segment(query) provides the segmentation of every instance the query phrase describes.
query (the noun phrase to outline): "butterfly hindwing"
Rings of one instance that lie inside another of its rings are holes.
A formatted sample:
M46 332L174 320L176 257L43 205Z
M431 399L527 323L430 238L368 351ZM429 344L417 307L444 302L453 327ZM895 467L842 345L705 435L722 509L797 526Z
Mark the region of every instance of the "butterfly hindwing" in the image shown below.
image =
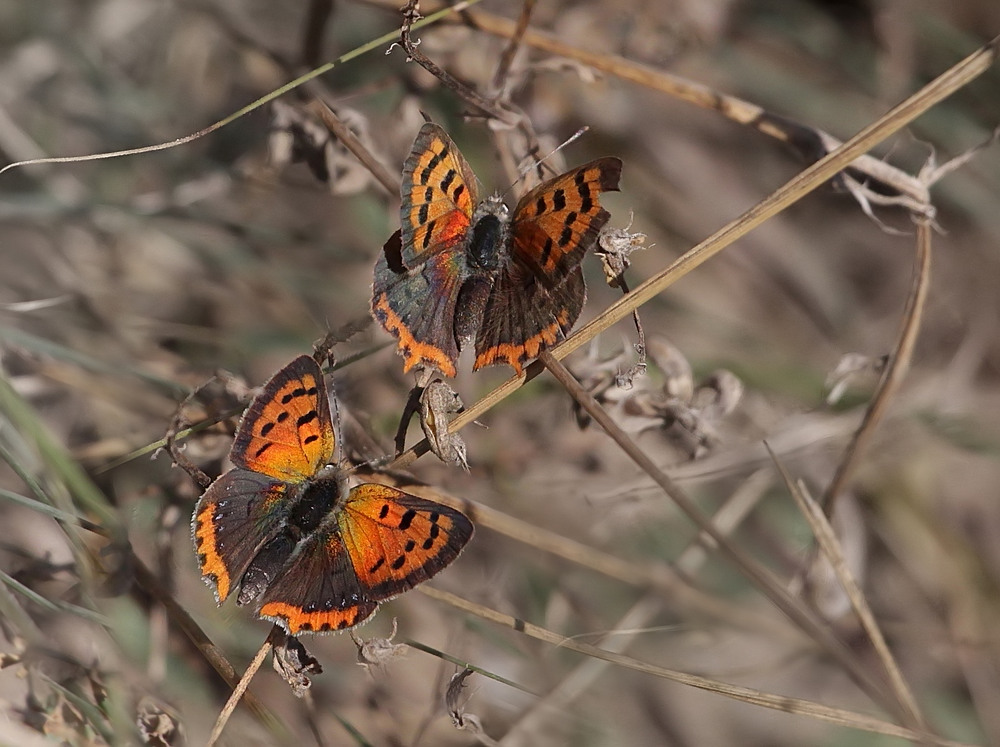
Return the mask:
M398 255L400 249L389 246L401 236L398 231L380 255L376 264L373 288L373 314L382 326L397 338L399 351L404 356L404 372L425 361L449 376L455 376L459 351L453 328L453 322L462 285L468 273L463 254L453 251L443 251L432 254L419 265L411 269L393 270L391 258Z
M538 356L542 349L549 347L568 335L582 310L587 294L581 266L573 268L565 280L554 287L548 287L524 268L513 263L501 270L487 301L475 345L475 369L498 363L507 363L519 374L526 362Z
M347 548L336 531L321 529L304 540L281 572L277 574L259 600L258 615L283 625L293 635L302 632L322 632L345 629L360 624L373 615L378 608L378 601L368 598L357 577Z
M236 468L219 477L206 491L199 501L194 512L192 532L201 574L214 589L219 603L225 600L263 547L279 533L287 513L288 503L285 484L278 480L247 470Z
M434 576L455 560L473 534L473 525L464 514L447 506L411 495L384 485L368 483L355 487L351 492L338 519L341 538L353 562L355 574L366 597L372 600L385 600L401 593Z
M514 211L510 231L513 260L525 266L549 287L557 285L581 262L584 255L595 243L599 233L610 217L609 213L600 206L599 196L602 191L618 191L622 164L619 158L605 157L576 168L538 186L523 196Z
M314 358L304 355L297 358L277 373L254 399L244 415L236 434L230 458L239 467L289 482L300 482L312 475L333 458L335 450L335 433L322 373Z

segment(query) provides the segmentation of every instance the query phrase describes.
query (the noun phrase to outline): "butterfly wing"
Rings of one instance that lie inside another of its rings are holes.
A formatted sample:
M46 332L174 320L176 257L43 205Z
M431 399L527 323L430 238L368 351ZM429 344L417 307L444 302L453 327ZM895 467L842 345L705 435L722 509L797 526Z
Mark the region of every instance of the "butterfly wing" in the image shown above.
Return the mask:
M580 267L583 256L590 250L611 215L599 205L600 192L618 190L622 163L619 159L607 157L590 162L540 185L523 196L515 209L510 229L510 260L500 271L483 313L483 321L476 338L476 369L504 361L520 373L524 363L568 333L581 312L585 299L585 285Z
M386 245L376 264L373 291L372 314L382 327L397 338L398 352L404 357L404 372L409 372L415 365L427 363L451 378L455 376L459 349L454 330L454 323L460 291L468 273L464 256L460 252L449 250L439 252L425 259L421 265L397 272L391 269L391 263L387 258L399 255L399 248L390 246L395 241L398 245L399 235L398 231Z
M280 532L288 511L287 486L279 480L247 470L236 468L219 477L206 491L197 503L192 522L192 533L200 569L203 577L214 590L219 604L228 597L235 584L239 583L262 547L274 539Z
M599 233L610 217L609 213L600 206L599 196L602 191L618 191L622 164L619 158L605 157L576 168L536 187L521 198L513 214L510 232L513 258L549 286L557 285L582 259L595 242Z
M259 600L258 615L284 626L292 635L302 632L323 632L353 627L367 620L377 610L378 602L369 598L360 584L346 546L336 531L319 530L304 540L296 552L272 581Z
M329 402L321 370L313 358L304 355L298 357L275 374L264 386L244 414L237 431L230 456L235 465L282 481L294 483L304 481L333 459L336 443Z
M525 363L538 356L542 350L554 344L569 333L583 308L586 296L586 289L581 266L573 268L564 282L554 287L548 287L524 268L514 264L501 270L490 294L482 316L483 320L477 335L475 369L498 363L507 363L520 375Z
M379 601L393 597L431 578L456 559L473 534L473 525L464 514L447 506L411 495L384 485L366 483L353 488L338 518L340 535L352 561L355 574L366 598Z
M404 163L401 191L401 224L402 260L406 266L411 267L425 259L427 255L461 242L468 230L478 200L475 175L459 150L443 128L428 121L419 131L410 154Z
M463 249L477 202L476 180L471 168L445 131L434 123L426 123L419 132L403 168L401 194L401 229L389 239L379 256L374 274L372 312L376 320L398 339L398 348L404 359L405 372L425 361L449 376L454 376L458 350L454 332L455 309L462 286L469 273Z

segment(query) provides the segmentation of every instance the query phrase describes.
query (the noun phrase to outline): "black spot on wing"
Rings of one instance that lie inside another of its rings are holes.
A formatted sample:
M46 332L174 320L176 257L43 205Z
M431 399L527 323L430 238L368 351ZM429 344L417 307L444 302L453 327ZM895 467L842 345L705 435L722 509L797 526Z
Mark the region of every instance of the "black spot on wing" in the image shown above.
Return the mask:
M426 251L431 241L436 223L436 221L429 221L424 228L424 235L421 244L421 248Z
M457 176L457 172L450 168L440 184L440 190L447 194L454 180Z
M540 265L544 267L547 265L552 251L554 247L554 243L551 237L547 237L543 248L540 260Z
M408 509L401 518L398 527L401 530L407 530L410 526L413 520L417 515L415 509Z
M419 179L419 184L427 184L431 176L443 159L444 155L443 153L436 153L431 158L421 173Z

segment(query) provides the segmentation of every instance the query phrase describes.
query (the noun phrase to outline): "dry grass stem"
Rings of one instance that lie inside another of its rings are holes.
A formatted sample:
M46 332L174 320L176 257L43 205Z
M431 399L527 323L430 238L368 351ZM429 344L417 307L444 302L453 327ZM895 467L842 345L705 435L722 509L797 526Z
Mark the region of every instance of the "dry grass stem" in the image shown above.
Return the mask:
M916 253L911 290L903 313L900 333L893 352L885 369L878 387L822 498L821 504L827 516L831 515L837 497L845 488L862 451L900 388L910 365L919 332L931 278L931 242L932 230L929 219L917 220Z
M907 711L910 722L922 729L926 729L926 723L915 698L904 678L860 587L851 573L833 529L819 505L809 496L802 485L796 482L776 457L775 463L786 485L809 524L823 554L829 561L835 573L882 664L900 706Z

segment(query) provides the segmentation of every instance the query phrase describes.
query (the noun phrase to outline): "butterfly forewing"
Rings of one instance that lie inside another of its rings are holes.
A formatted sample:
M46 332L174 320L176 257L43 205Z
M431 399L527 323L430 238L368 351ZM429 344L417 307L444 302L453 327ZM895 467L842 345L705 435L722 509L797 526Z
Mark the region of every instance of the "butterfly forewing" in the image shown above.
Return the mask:
M352 560L358 581L368 599L385 600L403 592L432 577L456 559L473 534L472 524L464 514L441 504L416 497L387 486L369 483L357 486L352 490L339 519L340 534Z
M416 137L411 153L404 164L401 192L402 261L408 268L422 260L422 255L460 244L468 230L477 202L477 192L474 174L458 149L442 128L432 123L425 123Z
M313 475L333 458L336 444L330 409L322 373L315 360L304 355L297 358L276 374L254 399L244 415L237 432L231 452L231 459L237 466L289 482L300 482Z
M523 264L550 287L558 284L582 259L595 242L600 231L611 215L600 206L599 197L601 192L618 190L622 164L618 158L605 157L581 166L536 187L521 198L514 212L510 231L514 260Z
M224 601L239 582L262 546L271 540L279 533L287 512L286 485L280 481L254 472L236 468L221 476L209 487L199 501L194 513L192 532L200 570L204 578L214 588L218 602Z

